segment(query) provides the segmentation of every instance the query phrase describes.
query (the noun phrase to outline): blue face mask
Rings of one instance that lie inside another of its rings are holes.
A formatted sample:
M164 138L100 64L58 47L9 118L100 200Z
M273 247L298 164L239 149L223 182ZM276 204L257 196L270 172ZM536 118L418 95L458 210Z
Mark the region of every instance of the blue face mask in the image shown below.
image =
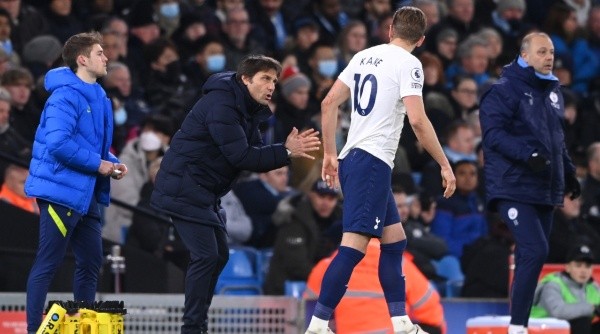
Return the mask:
M160 4L160 11L161 15L167 18L173 18L178 16L180 12L179 3L175 2L171 3Z
M114 111L114 112L113 118L115 125L119 126L124 125L127 120L127 113L124 107L121 107Z
M323 60L318 62L318 70L321 75L326 77L331 78L336 74L338 67L337 61L335 60Z
M226 60L225 56L222 54L214 54L216 55L211 55L207 57L206 62L207 69L210 73L214 73L222 71L224 69Z

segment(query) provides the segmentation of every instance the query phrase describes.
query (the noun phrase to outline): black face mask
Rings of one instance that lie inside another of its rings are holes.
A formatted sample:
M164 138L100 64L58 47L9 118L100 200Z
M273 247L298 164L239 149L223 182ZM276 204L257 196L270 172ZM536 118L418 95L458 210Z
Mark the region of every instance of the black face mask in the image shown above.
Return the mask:
M516 19L512 19L507 21L510 27L511 31L515 32L519 32L521 28L522 24L522 20Z
M165 81L167 81L171 83L177 83L181 82L181 72L182 74L181 66L179 62L180 61L173 61L166 66L166 72L161 75Z
M109 88L105 89L107 96L116 98L122 101L123 100L125 99L125 96L122 95L120 91L117 87L111 87L113 88Z

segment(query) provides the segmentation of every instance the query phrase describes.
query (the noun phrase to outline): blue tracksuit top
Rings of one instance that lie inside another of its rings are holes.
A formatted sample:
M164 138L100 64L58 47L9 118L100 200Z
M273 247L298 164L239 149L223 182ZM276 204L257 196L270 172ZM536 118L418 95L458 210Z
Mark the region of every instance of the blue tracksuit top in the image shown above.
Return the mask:
M564 193L564 175L575 170L565 146L563 129L564 115L564 102L558 81L543 79L535 75L534 67L523 67L515 60L504 68L501 78L483 95L480 106L480 119L483 137L484 169L486 185L486 199L490 209L494 209L495 200L502 199L511 200L530 204L553 205L562 205ZM547 158L550 162L546 169L540 172L533 172L526 162L535 151Z
M113 123L112 106L103 89L98 83L90 84L83 81L67 66L49 70L45 78L45 87L51 94L44 107L35 137L30 168L30 174L26 181L25 188L26 195L42 199L68 207L85 215L93 198L102 204L108 205L109 199L110 182L108 177L101 176L97 172L102 159L114 162L119 161L109 150L112 141Z

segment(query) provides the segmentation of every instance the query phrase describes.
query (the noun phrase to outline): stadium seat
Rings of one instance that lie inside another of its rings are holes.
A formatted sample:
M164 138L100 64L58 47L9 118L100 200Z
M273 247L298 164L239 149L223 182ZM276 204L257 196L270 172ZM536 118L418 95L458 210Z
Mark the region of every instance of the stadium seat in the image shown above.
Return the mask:
M228 295L258 295L262 294L262 287L256 272L256 263L257 259L256 250L249 248L232 248L229 252L229 260L219 277L215 290L215 294Z
M285 283L285 296L289 296L294 297L297 299L302 299L303 294L305 289L306 289L307 282L305 281L296 281L286 280Z
M438 290L443 297L459 297L464 283L464 275L461 269L459 260L454 256L448 255L437 261L432 261L438 275L445 278L447 281L436 284Z

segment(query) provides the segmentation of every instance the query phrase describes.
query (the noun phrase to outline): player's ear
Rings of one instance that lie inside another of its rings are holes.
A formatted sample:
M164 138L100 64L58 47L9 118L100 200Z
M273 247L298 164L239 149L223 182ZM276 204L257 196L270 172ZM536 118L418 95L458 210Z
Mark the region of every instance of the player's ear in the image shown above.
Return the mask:
M425 38L425 36L423 36L417 41L416 46L416 47L420 47L424 42Z

